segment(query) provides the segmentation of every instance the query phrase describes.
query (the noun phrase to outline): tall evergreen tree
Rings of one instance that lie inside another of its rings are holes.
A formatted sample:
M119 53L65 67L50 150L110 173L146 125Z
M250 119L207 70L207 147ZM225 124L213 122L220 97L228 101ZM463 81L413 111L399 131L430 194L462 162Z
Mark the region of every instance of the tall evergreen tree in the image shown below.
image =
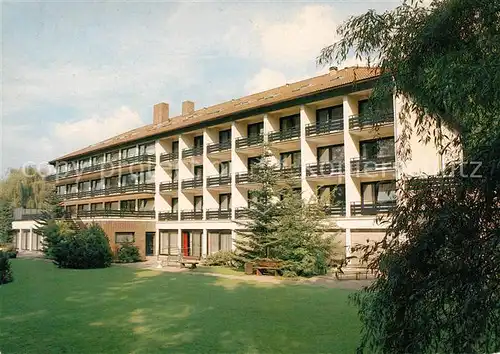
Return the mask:
M0 243L8 243L12 242L13 238L12 221L13 223L13 209L11 203L8 201L0 201Z

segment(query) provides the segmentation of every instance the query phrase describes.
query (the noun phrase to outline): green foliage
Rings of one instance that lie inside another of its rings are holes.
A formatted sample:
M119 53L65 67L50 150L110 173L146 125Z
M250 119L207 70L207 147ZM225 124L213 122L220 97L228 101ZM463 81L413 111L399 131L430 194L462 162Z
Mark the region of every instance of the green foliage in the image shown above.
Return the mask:
M7 252L0 251L0 285L8 283L13 281L14 280L10 262L10 256Z
M46 182L40 172L32 166L20 169L10 169L6 178L0 181L0 200L9 201L12 205L12 207L35 208L37 209L42 208L45 200L47 191L53 187L51 184Z
M132 243L123 243L125 244L121 244L118 250L116 258L118 262L123 263L132 263L142 261L138 247L136 246Z
M40 232L43 237L42 246L46 257L50 259L54 259L56 250L59 245L65 237L75 235L77 231L73 228L73 224L64 220L59 220L49 219L42 228L38 229L37 232Z
M0 243L8 243L12 242L13 238L12 228L13 216L13 209L11 203L7 201L0 200Z
M434 141L442 152L449 152L452 145L460 143L466 161L463 170L449 168L444 175L421 180L410 180L400 192L399 203L390 220L390 226L384 240L372 246L362 247L364 261L371 259L369 267L380 270L381 276L370 286L353 297L364 325L360 349L375 353L491 353L500 351L500 290L499 286L500 262L500 89L500 55L500 1L434 0L428 8L409 1L380 15L372 11L350 19L338 29L341 41L322 50L319 62L341 61L353 52L360 58L370 57L381 69L382 77L375 88L374 102L393 90L404 99L399 119L404 128L400 140L402 153L409 153L408 136L413 128L425 142ZM410 113L417 115L415 124L409 124ZM477 161L482 168L471 176ZM451 130L456 134L456 139L445 134Z
M231 251L218 251L207 256L205 260L204 261L204 265L209 266L219 266L232 267L236 266L235 253Z
M9 256L9 258L17 258L17 253L16 246L11 243L5 244L1 244L0 242L0 252L3 252Z
M54 246L52 250L55 264L62 268L86 269L93 268L99 268L110 267L112 260L112 253L108 239L101 227L97 224L93 224L77 233L64 236L60 239L59 243Z

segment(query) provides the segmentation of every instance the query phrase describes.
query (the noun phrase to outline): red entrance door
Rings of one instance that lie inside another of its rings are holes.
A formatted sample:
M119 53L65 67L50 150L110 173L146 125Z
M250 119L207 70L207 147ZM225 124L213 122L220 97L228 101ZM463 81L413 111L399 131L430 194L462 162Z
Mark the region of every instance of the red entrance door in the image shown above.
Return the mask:
M182 235L182 252L183 256L189 256L189 233L187 232L183 232Z

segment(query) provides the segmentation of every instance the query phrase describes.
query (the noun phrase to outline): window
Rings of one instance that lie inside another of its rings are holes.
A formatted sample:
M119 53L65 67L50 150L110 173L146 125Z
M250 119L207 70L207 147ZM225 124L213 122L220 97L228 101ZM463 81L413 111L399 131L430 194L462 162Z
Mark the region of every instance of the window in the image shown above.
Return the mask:
M66 185L66 193L77 193L78 189L77 191L77 185L75 182L74 184L70 184Z
M154 155L155 153L155 144L153 143L149 143L147 144L139 145L139 155Z
M118 187L118 180L119 182L118 176L113 176L115 177L110 177L105 179L105 188L107 189L111 188Z
M343 120L343 107L344 106L340 105L338 106L330 107L322 109L317 110L316 113L316 123L318 124L322 124L326 123L330 121Z
M177 212L178 210L178 198L172 198L171 203L171 211L173 212Z
M219 166L219 174L222 176L229 176L231 172L231 162L229 161L223 161L225 162L221 162Z
M86 211L90 210L90 205L88 204L79 204L77 208L78 211Z
M135 185L137 180L137 176L135 173L131 173L131 174L122 175L121 178L121 186L126 186Z
M219 210L229 210L231 206L231 194L220 194L219 197Z
M179 153L179 141L173 141L171 146L172 152L174 155L178 155Z
M256 167L257 167L261 160L261 157L259 156L255 157L249 157L247 161L248 171L250 172Z
M103 207L103 203L92 203L90 207L90 209L94 211L97 210L101 210L105 209Z
M358 114L361 115L367 114L369 109L369 103L368 99L364 99L366 100L362 100L358 101Z
M339 185L329 185L321 186L318 190L318 199L322 202L329 205L338 204L345 205L345 187L344 183Z
M248 191L247 198L248 203L247 203L249 208L253 205L251 204L258 202L258 197L257 193L254 192L256 191Z
M59 173L63 173L67 171L67 165L66 163L62 163L57 165L57 172Z
M199 136L195 136L194 139L194 148L201 148L203 145L203 136L201 135Z
M177 255L179 251L178 238L178 230L160 230L160 254L165 255Z
M69 215L74 216L76 215L77 208L76 210L76 205L70 205L72 206L67 206L66 209L67 213L69 213Z
M102 180L100 179L96 179L98 180L92 180L91 183L91 190L94 191L101 190L103 186Z
M201 196L194 196L194 210L197 211L202 211L203 209L203 197Z
M94 156L91 158L92 164L92 166L96 166L102 164L104 161L104 156L102 155L97 155L99 156Z
M104 207L105 210L118 210L119 205L118 201L114 201L116 202L105 202Z
M81 192L85 192L90 190L90 181L86 181L82 182L79 182L78 187L78 191Z
M75 169L76 169L77 165L77 162L68 162L67 167L67 171L71 171Z
M119 159L119 153L118 151L114 151L105 154L105 161L107 162L118 161Z
M134 147L126 148L127 149L122 149L121 154L121 158L124 159L133 157L137 156L137 149L134 145Z
M294 115L280 118L280 131L284 131L297 128L300 126L300 115L296 114L298 115Z
M250 137L254 137L263 134L263 122L257 122L259 123L249 124L247 127L247 136Z
M56 189L56 193L59 195L64 195L66 192L66 186L62 185L63 186L57 186Z
M219 251L231 251L232 247L232 238L230 230L209 230L207 240L208 243L207 248L208 254L212 254Z
M395 156L394 143L394 137L389 137L391 138L386 138L382 139L365 141L360 142L360 154L362 158L366 159L382 157L386 157Z
M358 101L358 111L359 115L365 115L369 114L371 109L373 108L383 113L387 113L392 114L393 112L393 101L392 97L388 97L387 99L379 103L378 103L376 107L371 107L371 104L368 99Z
M342 145L330 145L332 146L318 147L317 150L317 155L318 163L334 161L338 161L343 162L344 160L344 146Z
M173 169L172 172L172 182L177 182L178 180L178 171L177 169Z
M84 160L80 160L78 166L79 164L79 169L82 169L90 166L90 159L82 159Z
M154 200L153 198L149 198L147 199L139 199L138 202L138 210L141 211L153 211L154 209Z
M120 202L120 210L134 211L135 209L136 204L135 200L123 200L121 201Z
M203 179L203 166L201 165L196 165L198 166L194 166L194 178L197 179Z
M21 249L24 250L28 250L29 248L29 238L30 230L26 229L22 229L24 230L21 230Z
M219 131L219 143L231 142L231 130L229 129L227 130Z
M377 203L390 202L396 200L396 190L394 181L384 181L380 182L361 183L362 199L363 204Z
M154 171L146 171L138 173L138 182L139 184L150 183L154 183Z
M135 234L132 232L116 232L115 235L115 243L130 243L134 242Z
M300 151L292 151L294 152L289 152L281 153L280 156L280 162L281 168L287 168L300 167L300 158L301 156Z

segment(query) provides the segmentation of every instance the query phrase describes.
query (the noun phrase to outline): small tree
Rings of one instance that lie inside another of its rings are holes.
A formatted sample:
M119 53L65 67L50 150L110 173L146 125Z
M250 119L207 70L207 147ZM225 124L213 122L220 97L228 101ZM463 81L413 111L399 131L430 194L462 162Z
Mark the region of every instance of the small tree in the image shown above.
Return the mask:
M6 252L0 251L0 285L8 283L13 281L13 276L11 268L10 260L9 259L10 257Z
M0 243L11 243L13 240L12 226L13 218L13 210L10 202L6 201L0 201Z

